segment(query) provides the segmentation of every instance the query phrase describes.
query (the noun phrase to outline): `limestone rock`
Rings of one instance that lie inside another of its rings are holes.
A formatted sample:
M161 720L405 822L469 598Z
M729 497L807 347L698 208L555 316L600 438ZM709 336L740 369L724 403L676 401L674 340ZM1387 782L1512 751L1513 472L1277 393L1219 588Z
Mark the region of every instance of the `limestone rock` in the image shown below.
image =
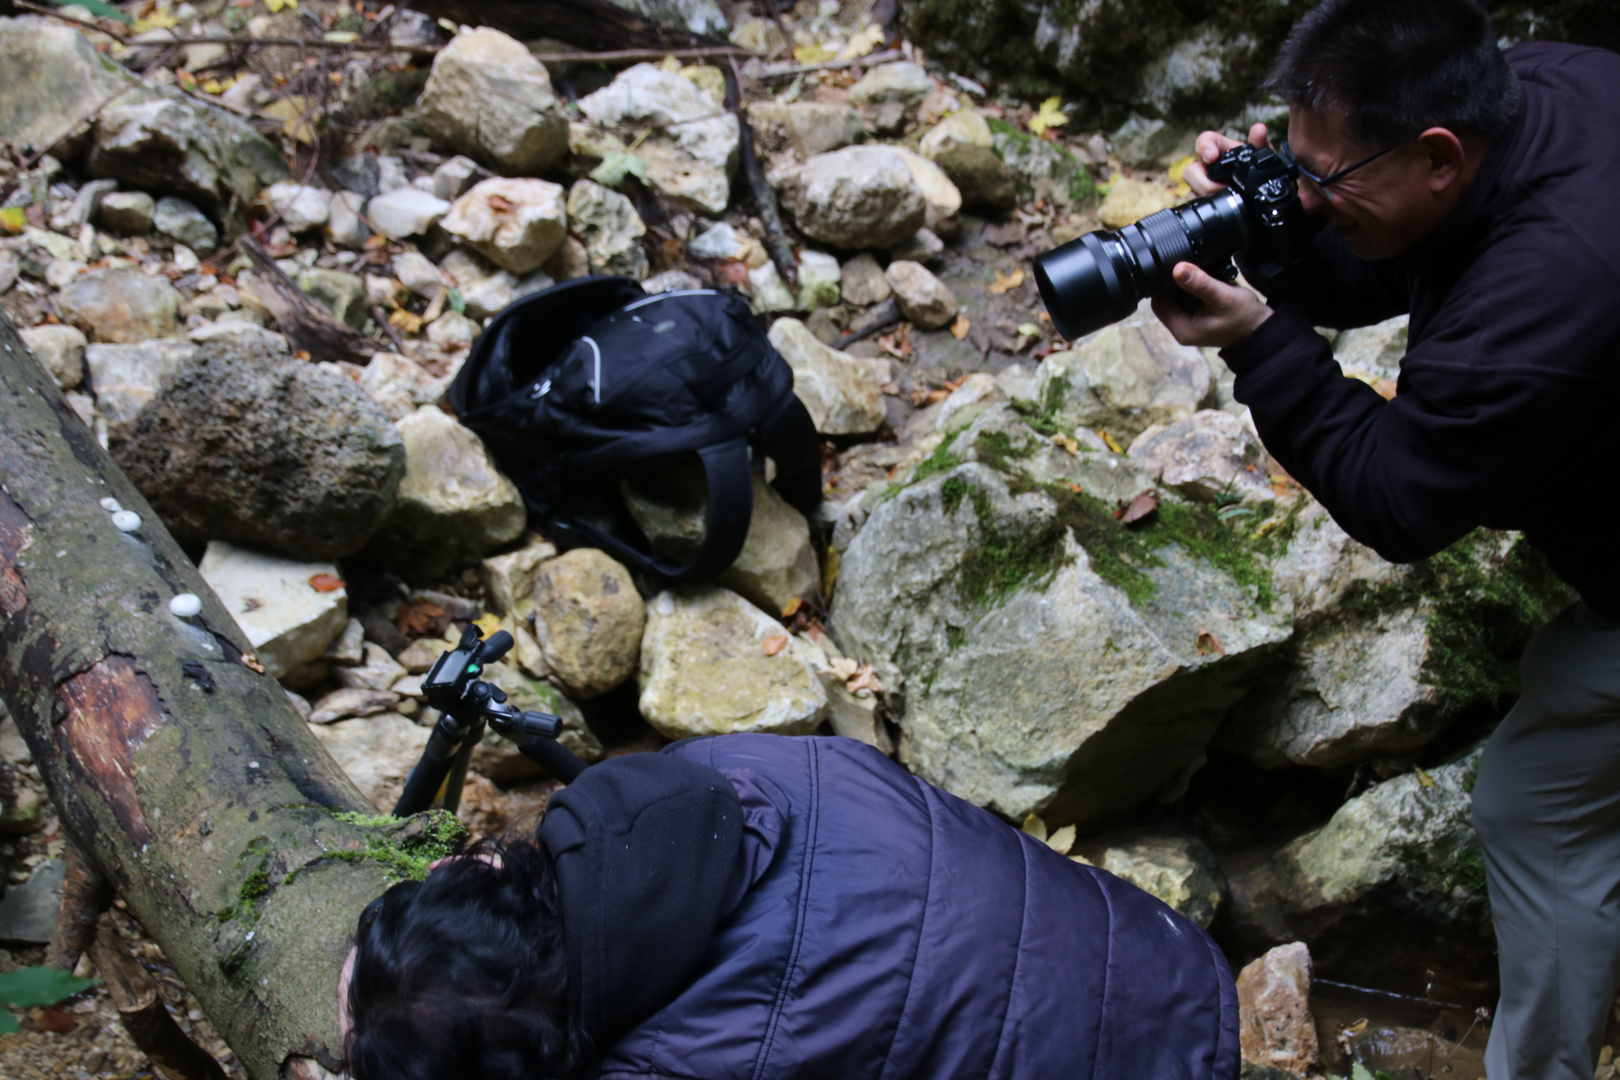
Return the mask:
M789 735L812 733L824 714L827 699L817 675L780 623L732 592L711 586L679 586L661 593L648 604L639 675L641 712L660 733L670 738L749 731ZM766 642L785 638L774 655L767 655Z
M144 192L113 192L104 197L98 205L97 218L99 225L108 232L120 235L144 235L150 232L154 223L156 204L152 197Z
M785 173L779 192L801 231L811 238L834 247L850 249L889 247L907 238L926 223L928 205L903 152L888 146L852 146L812 157L802 165Z
M201 347L196 360L178 366L158 396L128 425L115 425L110 446L115 458L179 540L189 544L218 539L315 558L338 558L360 551L389 510L406 465L404 445L394 425L354 382L342 375L260 349L240 349L217 344Z
M366 203L366 197L353 191L332 192L328 205L328 218L325 235L337 248L360 249L373 234L360 215Z
M894 151L900 155L923 197L926 207L923 226L940 237L954 236L960 228L960 213L963 203L962 194L942 168L925 157L900 147L893 147ZM894 244L883 244L873 241L871 247L894 247Z
M437 408L424 406L397 424L406 448L406 469L398 489L398 500L368 548L373 558L413 579L436 579L456 568L476 563L483 555L519 537L526 522L526 510L514 484L498 472L478 437Z
M1159 184L1120 176L1115 181L1098 211L1098 218L1105 227L1116 230L1133 223L1148 215L1173 206L1177 200L1173 191Z
M447 380L436 378L409 357L395 353L377 353L360 374L359 385L395 423L415 412L419 406L436 404L443 394Z
M469 347L481 332L482 328L480 324L452 310L445 312L427 326L426 336L431 344L446 352L451 352Z
M992 134L984 118L973 109L965 109L947 118L924 135L919 145L921 153L940 167L961 192L965 206L995 213L1011 209L1016 202L1017 192L1014 179L1001 157L993 150Z
M757 313L775 311L811 311L836 304L840 298L841 267L833 256L805 248L799 254L799 285L796 293L782 280L773 262L768 260L749 270L750 306Z
M1006 396L995 379L985 372L976 372L965 377L960 385L941 402L935 425L937 431L952 432L964 426L989 406L1006 400Z
M351 617L342 632L329 645L323 655L324 661L345 666L359 665L365 658L364 647L366 643L364 626L359 619Z
M664 25L682 27L694 34L715 36L723 38L728 34L728 24L725 14L714 0L612 0L615 5Z
M911 237L892 248L887 253L890 260L906 261L924 264L934 261L943 254L944 244L940 237L930 229L925 227L920 229Z
M1196 501L1210 503L1223 496L1241 499L1265 500L1273 497L1263 465L1265 455L1258 438L1242 420L1228 412L1203 410L1167 425L1159 424L1144 430L1130 445L1129 455L1148 469L1161 483Z
M583 241L591 273L625 275L639 281L646 277L649 269L647 257L639 241L647 229L628 198L589 180L580 180L569 190L567 212L571 230Z
M433 262L416 250L405 250L394 256L391 262L391 268L398 281L417 296L430 301L448 283L445 276Z
M357 330L364 326L369 316L369 302L364 282L357 276L340 270L311 267L301 272L296 279L297 286L325 306L336 318Z
M1096 863L1101 868L1146 891L1205 929L1211 925L1226 899L1227 883L1213 852L1197 837L1160 829L1110 843Z
M387 691L408 673L381 645L367 641L363 646L363 662L356 666L339 668L333 672L333 678L340 687L372 691Z
M419 726L410 719L396 712L385 712L379 715L327 724L311 724L309 729L370 803L381 812L391 811L403 789L405 780L418 762L431 734L431 728Z
M814 336L804 324L795 319L783 318L773 324L768 335L771 342L793 369L795 393L809 412L818 432L825 435L863 434L878 430L885 417L879 382L871 362L842 353L827 346Z
M476 319L490 318L516 300L554 284L553 279L543 269L521 276L495 266L482 257L458 247L443 259L440 268L452 281L462 296L467 314Z
M536 575L534 597L535 637L546 660L571 695L584 698L597 697L629 678L636 668L645 621L645 608L627 569L604 553L594 549L578 548L541 564Z
M19 335L38 361L45 367L59 387L65 390L75 388L83 382L85 373L85 353L87 342L85 335L73 326L44 324L36 327L21 329Z
M790 152L802 160L863 141L866 132L857 112L847 105L811 102L777 103L768 101L749 104L748 115L760 150L765 153Z
M1372 326L1355 328L1342 332L1334 343L1334 356L1346 373L1392 379L1398 378L1401 361L1406 352L1408 333L1408 316L1402 315Z
M441 221L441 227L502 268L517 274L526 274L539 268L559 248L568 229L563 187L543 180L494 178L479 183L457 200Z
M1241 1055L1243 1060L1300 1075L1315 1071L1320 1057L1314 1019L1309 1008L1312 971L1310 951L1304 943L1295 942L1275 947L1243 968L1237 979Z
M501 617L527 620L533 610L536 581L541 564L556 557L557 551L554 545L537 534L531 532L525 536L523 545L514 551L488 557L482 561L482 574L490 610Z
M1024 204L1044 200L1064 210L1076 210L1094 199L1094 190L1089 172L1070 152L1057 144L1001 123L992 132L991 146L1006 167L1013 181L1018 201Z
M1154 521L1127 530L1113 518L1116 493L1134 488L1129 466L1108 454L1068 452L1022 425L1008 405L996 405L938 448L922 476L877 502L843 553L832 613L847 653L873 663L894 708L903 705L901 759L919 776L1015 820L1037 811L1050 822L1096 825L1153 796L1202 753L1222 715L1246 690L1253 670L1290 636L1286 610L1267 610L1253 584L1190 553L1178 538L1207 512L1166 499ZM1219 627L1220 650L1198 644L1209 627Z
M57 308L63 320L78 326L96 342L133 343L174 335L178 328L177 318L182 297L164 278L149 276L131 268L93 270L78 276L56 297Z
M669 291L697 289L704 287L703 281L689 271L678 268L673 268L654 274L641 282L644 291L651 295Z
M885 272L885 279L892 290L903 315L921 329L928 330L938 329L950 324L956 316L958 307L955 297L938 278L919 263L903 260L897 260L890 263Z
M533 176L559 165L568 150L568 130L544 66L519 42L492 28L478 28L459 34L435 57L432 71L416 107L421 130L440 143L502 173Z
M433 193L440 198L453 203L464 194L476 181L478 173L482 171L474 161L463 155L456 155L435 168L433 174Z
M196 346L187 341L172 339L158 339L129 345L88 345L85 352L89 386L95 396L97 406L112 426L132 421L143 407L155 397L167 379L196 354Z
M841 296L846 302L859 306L869 306L889 299L891 290L884 276L884 270L870 252L861 252L846 261L841 268Z
M429 193L415 188L405 187L376 196L366 204L366 215L379 232L391 239L397 240L424 234L450 210L450 204Z
M326 694L314 703L312 711L306 719L310 724L326 724L343 719L369 716L395 709L401 701L400 695L385 689L371 689L359 687L346 687Z
M295 234L306 232L327 224L330 214L331 193L321 188L302 185L292 179L270 185L261 196L273 212L280 215L282 224Z
M783 612L797 598L814 597L820 586L819 566L806 518L791 505L758 472L752 472L753 498L751 519L743 549L728 568L715 578L715 583L733 591L766 612Z
M303 664L317 660L348 622L346 589L322 591L310 583L318 575L338 576L338 568L333 563L303 562L251 550L218 540L210 542L198 570L236 621L267 673L278 679Z
M109 95L122 89L127 78L102 59L87 39L63 22L30 16L0 20L0 68L7 72L7 93L0 98L0 137L23 155L51 149L73 134L74 127Z
M870 68L849 90L849 101L858 104L873 104L889 101L897 101L908 107L918 105L935 87L934 81L921 66L905 61L897 61Z

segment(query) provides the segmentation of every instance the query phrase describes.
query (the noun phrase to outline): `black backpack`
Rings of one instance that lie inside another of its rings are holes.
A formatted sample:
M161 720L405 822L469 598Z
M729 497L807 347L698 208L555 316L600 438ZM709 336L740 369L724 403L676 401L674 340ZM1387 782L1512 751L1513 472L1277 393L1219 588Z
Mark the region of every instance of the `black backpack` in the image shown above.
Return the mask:
M671 581L710 577L729 567L743 547L752 513L751 448L776 462L775 489L807 516L821 499L819 440L806 409L793 394L793 373L741 298L710 289L680 290L651 295L627 277L588 277L568 281L517 301L499 313L480 338L447 393L451 409L484 443L521 492L533 518L560 548L597 546L627 565ZM708 502L702 550L682 566L638 545L639 530L605 521L599 509L620 478L692 461L700 459L707 479Z

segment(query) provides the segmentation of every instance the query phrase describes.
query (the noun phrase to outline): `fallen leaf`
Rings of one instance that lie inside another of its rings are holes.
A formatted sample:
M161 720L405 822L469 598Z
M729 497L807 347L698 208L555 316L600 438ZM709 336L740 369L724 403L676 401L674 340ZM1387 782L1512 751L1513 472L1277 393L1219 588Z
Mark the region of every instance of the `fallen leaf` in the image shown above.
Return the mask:
M400 603L396 609L395 623L400 632L409 636L440 635L449 624L449 617L441 606L429 600L419 597Z
M903 323L893 332L880 336L878 343L881 351L902 360L909 359L913 352L913 348L911 340L911 324Z
M589 178L605 187L616 187L623 183L627 176L634 176L645 186L651 186L648 177L646 160L640 156L627 151L609 151L604 157L601 163L589 173Z
M1393 400L1397 392L1397 383L1387 378L1379 378L1371 384L1373 389L1385 400Z
M1104 441L1107 446L1116 454L1124 454L1125 450L1121 446L1105 429L1098 429L1097 433Z
M273 14L278 13L285 8L297 9L299 5L298 0L265 0L266 7Z
M1004 275L1002 271L997 268L994 272L994 280L987 288L987 292L996 295L1002 295L1023 284L1025 275L1022 267L1016 267L1011 274Z
M852 36L838 55L838 59L845 60L866 56L885 43L886 38L885 29L881 23L874 22L869 24Z
M199 88L205 93L212 95L218 95L228 88L228 84L214 78L210 78L203 81L199 84Z
M780 653L787 647L789 639L787 635L777 635L766 639L763 646L764 655L768 657L774 656Z
M513 212L517 207L507 199L498 194L491 194L487 200L488 205L493 209L499 212Z
M257 673L264 674L266 669L262 662L251 652L246 652L241 655L241 662L244 666Z
M1028 125L1029 130L1036 135L1040 135L1050 127L1064 126L1068 121L1068 117L1060 110L1061 98L1054 96L1043 101L1037 114L1029 120Z
M854 660L846 657L830 657L827 662L827 670L841 681L846 682L857 674L860 665Z
M328 31L323 36L323 40L329 43L338 44L349 44L359 39L359 34L353 31Z
M293 357L296 360L307 362L313 358L308 350L301 349L294 352Z
M1043 818L1032 812L1026 816L1022 826L1023 832L1042 842L1046 841L1048 834L1047 828Z
M176 79L183 89L195 93L198 89L198 82L195 77L186 69L182 67L174 70Z
M863 691L870 691L874 695L883 691L883 686L878 678L872 665L867 662L859 665L853 676L848 679L847 688L852 692L857 694Z
M793 56L797 63L804 65L820 63L835 58L838 51L822 43L812 43L799 46L793 50Z
M1051 435L1050 440L1053 444L1062 448L1069 454L1077 457L1080 451L1078 441L1071 436L1064 433L1060 432ZM1078 486L1074 489L1078 491Z
M1073 493L1076 494L1081 494L1083 490L1081 485L1077 483L1065 483L1063 486Z
M472 625L476 626L486 639L503 628L499 617L491 613L486 613L477 619L472 620Z
M1217 637L1206 630L1201 630L1196 638L1195 647L1197 654L1201 656L1208 655L1224 656L1226 652L1224 646Z
M292 95L272 102L260 110L260 114L281 121L283 134L299 142L313 145L315 138L313 126L305 116L306 102L302 96Z
M1185 168L1198 159L1193 155L1187 155L1175 161L1168 170L1168 179L1173 184L1179 184L1184 182Z
M1431 775L1420 767L1414 765L1414 772L1421 786L1425 788L1435 788L1435 782Z
M715 264L714 271L718 284L725 286L745 287L749 284L748 267L744 262L734 259L725 259Z
M797 614L804 605L804 601L802 597L795 596L783 608L781 612L782 618L791 618Z
M322 593L328 593L345 588L345 582L334 575L326 573L319 573L309 579L310 586L316 591Z
M22 233L28 224L24 207L13 206L0 209L0 229L8 234L13 235Z
M44 1008L40 1013L34 1024L35 1031L55 1033L65 1033L73 1030L75 1026L74 1016L66 1011L58 1008Z
M1046 841L1047 845L1060 854L1068 854L1076 839L1077 831L1075 825L1067 825L1058 829L1047 837Z
M1119 515L1119 519L1124 525L1129 525L1141 520L1154 513L1159 508L1159 498L1156 491L1151 488L1135 496Z
M389 315L388 323L410 335L420 334L424 321L423 317L402 309L397 309Z
M963 340L970 331L972 324L965 314L959 314L949 328L954 338L959 341Z

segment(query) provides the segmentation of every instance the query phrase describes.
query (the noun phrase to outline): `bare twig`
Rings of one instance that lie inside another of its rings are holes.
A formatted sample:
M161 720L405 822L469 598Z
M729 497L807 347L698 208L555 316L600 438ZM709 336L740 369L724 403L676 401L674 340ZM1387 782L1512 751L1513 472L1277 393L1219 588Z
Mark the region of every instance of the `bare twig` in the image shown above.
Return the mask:
M767 68L756 76L761 81L775 81L807 73L828 70L840 70L857 66L870 67L904 59L904 54L899 50L887 50L860 57L848 59L837 59L811 64Z
M739 154L742 170L747 180L764 232L764 244L782 280L790 287L798 285L798 262L791 242L784 232L775 192L766 179L755 153L753 135L746 108L742 103L735 58L722 69L726 84L726 108L737 117L739 132Z
M103 916L93 942L88 945L88 954L101 976L125 1028L137 1046L168 1080L226 1080L226 1074L217 1062L182 1031L165 1006L156 983L139 960L128 953L109 916Z
M903 316L892 297L865 314L839 338L833 347L842 351L851 344L894 326L903 321Z

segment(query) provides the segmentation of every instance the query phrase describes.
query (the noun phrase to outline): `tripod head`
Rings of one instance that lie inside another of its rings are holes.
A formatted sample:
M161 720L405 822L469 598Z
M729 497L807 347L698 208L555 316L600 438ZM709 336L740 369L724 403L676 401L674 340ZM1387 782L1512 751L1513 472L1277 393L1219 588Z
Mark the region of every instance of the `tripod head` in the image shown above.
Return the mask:
M484 639L476 626L468 625L455 649L444 651L423 679L422 690L428 704L441 712L421 759L411 773L393 816L404 817L427 808L443 787L445 809L456 809L470 753L482 736L485 725L516 743L521 752L562 782L571 782L585 767L585 763L555 741L563 725L560 717L547 713L519 710L508 704L505 691L477 677L512 648L515 640L504 629Z

